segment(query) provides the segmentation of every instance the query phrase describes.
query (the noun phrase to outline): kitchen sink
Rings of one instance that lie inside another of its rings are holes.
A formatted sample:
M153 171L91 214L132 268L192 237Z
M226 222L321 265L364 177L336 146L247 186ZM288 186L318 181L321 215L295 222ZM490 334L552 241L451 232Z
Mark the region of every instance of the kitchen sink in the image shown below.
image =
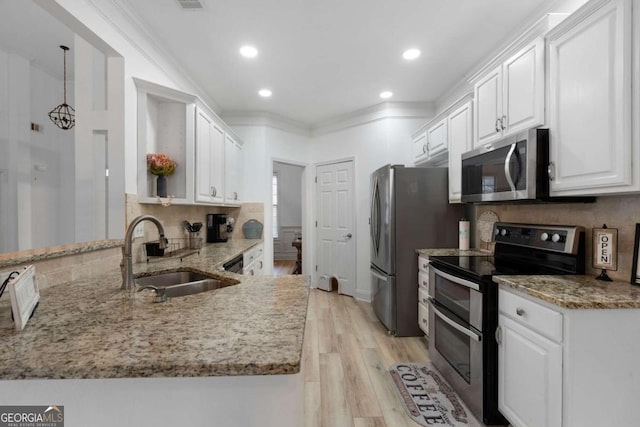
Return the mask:
M153 289L156 293L156 301L165 301L169 298L190 295L217 289L233 285L239 283L231 280L223 280L200 273L189 271L174 271L176 272L161 273L137 278L133 280L137 286L139 291L146 289Z

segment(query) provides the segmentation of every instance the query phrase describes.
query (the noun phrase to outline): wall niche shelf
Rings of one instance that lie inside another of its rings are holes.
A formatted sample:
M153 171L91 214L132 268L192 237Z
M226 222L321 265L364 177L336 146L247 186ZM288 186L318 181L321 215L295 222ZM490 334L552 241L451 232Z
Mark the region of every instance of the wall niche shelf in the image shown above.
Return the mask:
M138 193L138 202L143 203L160 204L156 195L156 181L157 177L148 172L146 162L146 153L165 153L172 157L178 164L173 175L167 177L167 194L173 196L172 204L194 204L194 179L193 175L194 165L194 131L196 100L195 96L139 79L134 78L138 93L137 111L138 139L137 145Z

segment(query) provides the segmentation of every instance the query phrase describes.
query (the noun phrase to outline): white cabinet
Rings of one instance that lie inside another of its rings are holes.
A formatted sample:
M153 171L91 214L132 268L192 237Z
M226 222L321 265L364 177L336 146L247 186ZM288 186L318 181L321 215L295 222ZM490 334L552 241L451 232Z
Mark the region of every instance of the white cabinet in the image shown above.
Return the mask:
M596 195L640 191L640 176L638 168L640 142L638 138L638 110L632 115L632 103L638 108L638 89L640 82L638 64L638 14L639 2L630 0L596 0L586 4L547 35L549 62L549 101L548 106L551 141L550 158L551 196Z
M438 121L427 129L427 152L429 159L432 159L448 150L448 121L447 117L445 117Z
M196 202L220 203L224 203L224 188L223 184L224 174L224 148L225 134L223 129L219 126L203 108L198 108L196 114Z
M448 169L449 197L449 203L461 202L461 157L463 153L472 149L473 132L472 123L472 101L469 100L449 114L448 119L448 134L449 138Z
M428 295L429 275L428 271L429 265L428 259L420 255L418 258L418 318L419 326L426 336L429 337L429 310Z
M172 197L172 203L179 204L193 204L194 184L194 137L195 107L196 97L172 89L134 78L137 89L137 137L138 203L160 203L156 188L157 178L148 171L146 161L147 154L154 153L162 153L167 154L178 163L173 174L167 177L167 195Z
M475 113L474 121L475 125L474 148L522 130L544 124L544 38L537 38L514 54L501 64L482 76L474 83Z
M413 136L413 147L414 163L417 164L424 162L427 158L427 134L426 130L422 130Z
M573 427L596 426L636 426L640 417L640 406L636 403L640 392L640 368L637 362L638 349L640 349L640 309L626 308L580 308L570 309L549 304L506 286L500 286L499 293L498 367L499 389L499 410L513 426L551 426ZM632 286L617 282L610 286Z
M448 124L446 115L441 114L419 129L413 136L413 143L414 165L427 164L435 166L439 166L444 163L446 164L446 158L448 147Z
M498 394L499 410L510 422L514 427L535 426L558 427L562 426L562 346L561 342L562 332L562 315L556 312L513 294L500 290L499 297L499 337Z
M251 275L263 275L264 268L263 251L263 244L261 243L249 249L243 253L243 270L242 274Z
M225 192L225 202L229 204L239 204L242 200L243 169L242 145L228 134L227 133L225 141L225 163L224 167L225 175Z

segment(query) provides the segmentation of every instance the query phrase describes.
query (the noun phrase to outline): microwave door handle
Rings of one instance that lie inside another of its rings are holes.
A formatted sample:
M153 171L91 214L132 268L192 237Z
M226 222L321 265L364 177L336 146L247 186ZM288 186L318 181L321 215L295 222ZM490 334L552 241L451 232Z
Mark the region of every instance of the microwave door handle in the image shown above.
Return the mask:
M511 190L511 191L515 192L516 190L510 171L510 165L511 159L516 148L517 143L513 143L515 144L512 144L510 149L506 157L504 167L505 176Z
M481 337L477 334L466 328L465 328L454 321L450 319L439 311L432 300L430 300L431 308L434 312L434 314L447 324L461 333L478 342L481 341Z

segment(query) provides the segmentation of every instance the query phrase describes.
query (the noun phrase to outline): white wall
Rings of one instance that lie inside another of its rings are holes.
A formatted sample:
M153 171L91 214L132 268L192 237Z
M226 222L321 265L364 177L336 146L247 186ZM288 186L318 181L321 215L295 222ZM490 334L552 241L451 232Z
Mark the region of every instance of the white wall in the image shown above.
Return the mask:
M336 132L312 138L311 158L314 164L351 157L355 158L355 187L356 201L355 205L356 225L354 236L356 243L356 298L369 301L372 297L370 279L370 247L369 232L370 174L376 169L387 164L402 164L413 167L411 134L426 120L417 119L388 118L353 127ZM315 257L315 235L311 254ZM315 202L311 212L315 210Z
M36 248L75 242L73 200L73 159L74 131L60 131L48 118L48 111L63 101L62 81L31 65L30 60L17 54L0 51L0 99L5 99L0 114L0 128L4 129L0 137L0 170L4 170L3 177L4 183L0 202L3 206L0 211L0 252ZM31 132L30 127L31 121L41 126L41 132ZM67 92L69 100L73 101L73 90Z

